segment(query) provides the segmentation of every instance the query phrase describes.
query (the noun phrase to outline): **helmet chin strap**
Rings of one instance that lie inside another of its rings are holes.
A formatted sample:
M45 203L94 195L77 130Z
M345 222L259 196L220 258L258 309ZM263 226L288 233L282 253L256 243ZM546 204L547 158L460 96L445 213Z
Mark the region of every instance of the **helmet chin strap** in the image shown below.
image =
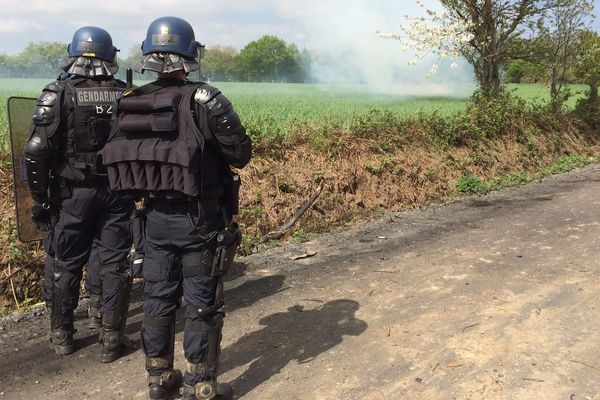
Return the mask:
M199 67L198 62L194 59L188 59L176 54L170 53L151 53L144 56L140 63L135 68L136 72L142 73L146 70L153 71L159 73L168 73L179 70L183 70L187 74L198 69Z
M70 74L91 78L99 76L114 76L120 68L116 62L110 62L95 58L85 57L81 57L75 57L69 58L63 66L64 71Z

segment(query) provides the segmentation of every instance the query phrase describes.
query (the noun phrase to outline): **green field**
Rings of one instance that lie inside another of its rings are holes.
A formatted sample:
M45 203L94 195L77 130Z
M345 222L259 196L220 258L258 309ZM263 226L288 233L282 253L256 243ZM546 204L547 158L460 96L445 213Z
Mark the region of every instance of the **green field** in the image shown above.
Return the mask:
M255 138L277 138L282 139L297 132L302 126L314 124L330 129L347 127L354 120L374 110L389 112L402 117L419 112L449 115L464 110L468 101L468 97L406 97L376 94L370 92L366 87L357 85L341 86L305 84L235 83L215 83L232 101L251 135ZM47 83L48 79L0 79L0 132L5 133L8 129L6 110L6 99L11 96L21 96L36 97ZM547 86L531 84L510 86L517 95L529 100L542 102L547 100L549 96ZM570 100L570 105L574 105L576 99L586 88L582 85L574 85L571 90L577 95ZM0 145L6 149L6 135L1 135Z

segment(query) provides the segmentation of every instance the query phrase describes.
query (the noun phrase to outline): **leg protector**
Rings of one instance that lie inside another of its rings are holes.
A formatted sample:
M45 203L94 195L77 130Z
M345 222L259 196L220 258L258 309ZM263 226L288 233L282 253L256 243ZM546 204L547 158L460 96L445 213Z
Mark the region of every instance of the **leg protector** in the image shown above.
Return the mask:
M187 320L185 328L186 332L201 332L207 334L208 350L204 362L198 363L194 363L188 362L185 374L185 382L188 394L192 391L198 399L213 399L217 394L218 359L220 355L220 344L222 336L223 319L224 317L222 312L217 312L209 315L201 314L202 320ZM193 307L191 304L187 307Z
M170 393L180 386L182 379L181 371L173 368L174 360L175 317L175 312L171 315L166 317L144 317L144 325L147 327L170 327L170 332L168 340L170 341L169 353L164 357L146 357L146 369L148 372L148 382L149 398L153 400L161 400L169 398Z
M89 323L88 327L91 329L102 329L102 322L101 301L102 297L98 294L90 294L88 310Z
M125 329L130 298L130 292L132 284L132 280L131 276L127 274L128 270L126 264L121 263L117 266L117 270L103 280L103 291L113 292L116 298L114 306L114 311L110 312L104 311L102 317L102 330L100 336L100 342L102 346L100 361L105 363L114 361L125 353L126 349L131 346L131 342L125 334ZM102 267L110 268L111 264Z
M154 317L144 316L144 328L150 328L154 327L161 328L169 327L169 333L166 339L169 341L169 349L168 354L158 357L146 357L146 369L148 372L149 376L160 376L165 371L173 368L174 360L174 350L175 328L175 320L176 316L174 311L172 315L164 317Z
M64 266L56 259L54 259L52 267L52 277L50 299L48 306L50 313L51 330L59 329L63 327L63 325L72 325L72 312L70 313L71 318L65 318L65 312L63 304L67 297L68 293L61 285L59 282L64 275L65 271Z
M103 274L103 284L102 282L103 297L105 301L102 320L103 325L110 325L119 329L125 328L130 298L130 294L132 283L132 279L129 273L129 268L126 261L124 260L121 262L102 265L103 270L107 270Z
M52 274L50 278L53 281L48 285L50 298L47 303L47 307L50 315L50 324L49 347L59 355L64 355L72 353L76 350L76 346L73 336L76 331L73 326L73 310L64 310L64 301L68 299L69 292L68 289L68 283L60 282L65 274L65 267L55 258L52 264Z

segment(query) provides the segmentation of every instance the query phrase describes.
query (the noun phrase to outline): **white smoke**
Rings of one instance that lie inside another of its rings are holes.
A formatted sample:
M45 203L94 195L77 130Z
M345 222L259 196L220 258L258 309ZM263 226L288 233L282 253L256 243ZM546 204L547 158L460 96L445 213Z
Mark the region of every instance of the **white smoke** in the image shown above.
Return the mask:
M298 31L305 35L297 38L317 57L312 67L312 76L318 81L332 83L359 83L368 85L371 90L381 93L400 95L449 95L462 96L471 94L475 83L471 67L465 60L459 60L457 68L450 68L451 61L441 61L438 73L430 79L426 78L427 72L438 60L432 57L426 57L413 66L408 63L416 57L414 51L403 51L399 41L380 38L375 32L398 32L405 15L421 15L423 11L414 0L393 1L389 0L368 1L352 0L334 0L324 1L308 0L298 9L296 1L290 1L281 6L281 12L289 15L299 27ZM429 1L426 5L440 8L438 3Z

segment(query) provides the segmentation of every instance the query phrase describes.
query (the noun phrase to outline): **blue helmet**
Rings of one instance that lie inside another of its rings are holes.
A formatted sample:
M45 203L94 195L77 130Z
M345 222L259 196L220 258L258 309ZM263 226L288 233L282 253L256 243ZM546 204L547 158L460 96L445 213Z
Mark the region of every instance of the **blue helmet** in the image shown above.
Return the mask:
M151 53L169 53L176 54L189 59L196 60L198 56L198 48L199 44L195 39L195 35L192 26L186 21L177 17L168 16L162 17L155 20L149 25L146 38L142 44L142 51L145 56Z
M113 45L110 34L105 30L101 28L93 26L85 26L80 28L74 33L72 41L68 46L67 51L70 58L83 56L95 58L114 63L117 50Z

